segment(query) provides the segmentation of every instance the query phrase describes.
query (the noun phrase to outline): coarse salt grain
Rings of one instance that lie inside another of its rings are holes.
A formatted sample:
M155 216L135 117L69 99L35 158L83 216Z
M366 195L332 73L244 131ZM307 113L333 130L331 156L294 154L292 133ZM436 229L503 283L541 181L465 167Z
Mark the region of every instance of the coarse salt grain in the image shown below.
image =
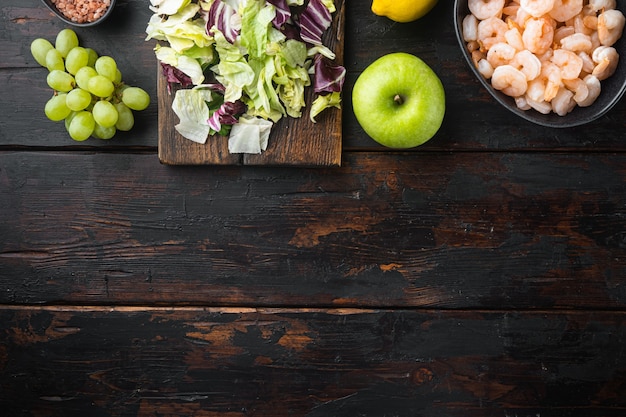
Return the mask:
M91 23L101 18L110 6L110 0L51 0L57 9L67 18L73 22L81 24L82 23Z

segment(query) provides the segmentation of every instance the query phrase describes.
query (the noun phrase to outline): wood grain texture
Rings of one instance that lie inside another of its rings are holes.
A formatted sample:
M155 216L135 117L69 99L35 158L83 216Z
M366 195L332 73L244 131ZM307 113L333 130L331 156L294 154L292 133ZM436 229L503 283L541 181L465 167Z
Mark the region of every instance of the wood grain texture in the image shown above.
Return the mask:
M447 417L487 417L495 415L601 417L622 416L626 405L626 318L623 313L579 312L461 312L388 310L200 309L20 309L1 308L0 340L0 404L4 413L13 417L28 416L68 417L82 415L115 417L214 416L377 417L381 415Z
M159 304L241 305L408 306L455 308L624 308L626 301L626 211L626 156L622 154L510 154L434 153L410 154L349 153L341 169L204 168L160 166L153 154L0 153L0 185L3 191L0 203L0 236L12 237L0 240L0 303Z
M342 147L342 109L332 108L325 111L316 118L317 122L312 122L309 117L309 110L315 97L311 87L306 89L305 98L306 105L300 118L284 117L273 125L267 149L260 154L230 154L228 150L228 138L216 135L210 136L204 145L189 140L180 135L175 129L178 119L171 107L175 91L170 94L166 80L159 74L157 78L157 87L159 119L159 137L158 154L161 162L170 165L232 165L313 166L340 166ZM333 16L333 21L323 38L325 45L336 54L336 64L343 65L344 48L345 5L343 0L335 1L336 10Z
M3 0L0 4L0 294L0 415L11 417L383 417L623 417L626 409L626 140L626 102L620 102L608 115L584 128L557 130L542 128L516 118L492 101L474 78L460 55L452 27L452 1L440 1L427 18L406 25L372 15L368 2L346 2L344 62L348 72L344 97L342 166L316 168L249 166L168 167L159 162L155 57L144 31L151 13L146 0L119 0L111 18L99 27L77 30L83 44L115 57L127 82L147 89L154 99L147 111L136 113L136 128L109 141L71 142L62 125L44 119L43 105L51 93L45 84L45 72L29 55L28 45L36 36L52 39L63 26L38 0ZM379 56L396 50L420 55L441 77L446 90L447 114L440 132L423 147L394 153L375 144L360 128L351 111L350 90L360 71Z

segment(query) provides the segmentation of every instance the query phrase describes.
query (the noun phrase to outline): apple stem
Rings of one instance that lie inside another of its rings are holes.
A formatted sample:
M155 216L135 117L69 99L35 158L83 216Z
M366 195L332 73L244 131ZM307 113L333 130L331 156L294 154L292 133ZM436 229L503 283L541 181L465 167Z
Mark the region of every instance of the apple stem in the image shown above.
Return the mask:
M394 98L394 102L398 104L399 105L403 104L404 100L402 96L400 94L396 94Z

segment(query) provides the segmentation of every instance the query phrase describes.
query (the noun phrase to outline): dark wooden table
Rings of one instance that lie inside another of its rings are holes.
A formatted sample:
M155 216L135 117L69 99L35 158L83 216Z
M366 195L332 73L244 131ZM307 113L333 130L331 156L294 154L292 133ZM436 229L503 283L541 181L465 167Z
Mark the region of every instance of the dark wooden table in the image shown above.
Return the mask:
M0 11L0 415L9 417L138 416L142 417L339 416L477 416L626 416L626 103L622 101L607 116L583 128L556 130L536 126L511 115L488 96L467 68L453 34L452 1L441 1L425 20L398 25L373 15L366 0L347 3L345 64L349 72L344 98L343 155L341 168L233 167L168 167L157 159L156 61L144 31L151 13L145 0L120 0L110 20L98 27L76 30L83 44L116 58L126 81L150 91L154 104L136 116L136 128L109 141L72 142L61 125L45 120L42 107L50 94L45 71L30 58L29 42L36 37L53 38L64 25L35 0L3 0ZM423 58L441 77L447 93L447 116L439 133L426 146L395 153L375 145L358 126L351 110L350 92L357 75L375 58L393 51L411 52Z

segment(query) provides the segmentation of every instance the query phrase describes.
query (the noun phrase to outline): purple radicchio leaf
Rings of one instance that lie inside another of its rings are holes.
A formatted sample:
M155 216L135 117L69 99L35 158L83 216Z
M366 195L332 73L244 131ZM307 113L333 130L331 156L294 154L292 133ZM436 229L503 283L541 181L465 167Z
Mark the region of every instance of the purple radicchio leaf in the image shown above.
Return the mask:
M301 36L302 40L314 45L322 45L322 34L329 28L332 21L332 17L330 12L327 7L323 4L321 0L311 0L301 14L299 20L301 31Z
M217 132L221 130L222 125L233 125L237 123L239 115L243 113L246 109L246 105L242 101L238 100L235 102L225 102L210 116L207 122L210 128Z
M221 0L215 0L212 4L208 12L203 15L206 21L206 33L209 35L215 26L220 32L222 32L226 40L231 43L234 43L238 35L239 29L232 25L232 21L231 19L236 13L235 9Z
M167 80L168 86L167 90L171 95L171 84L180 84L184 88L189 87L193 85L191 78L181 71L175 67L165 63L161 62L162 71Z
M345 80L346 70L343 66L335 65L327 58L319 54L315 56L314 65L314 90L316 93L329 92L341 92Z
M267 3L271 4L276 9L276 14L274 19L273 24L276 29L282 29L285 24L291 17L291 11L288 5L286 0L267 0Z

